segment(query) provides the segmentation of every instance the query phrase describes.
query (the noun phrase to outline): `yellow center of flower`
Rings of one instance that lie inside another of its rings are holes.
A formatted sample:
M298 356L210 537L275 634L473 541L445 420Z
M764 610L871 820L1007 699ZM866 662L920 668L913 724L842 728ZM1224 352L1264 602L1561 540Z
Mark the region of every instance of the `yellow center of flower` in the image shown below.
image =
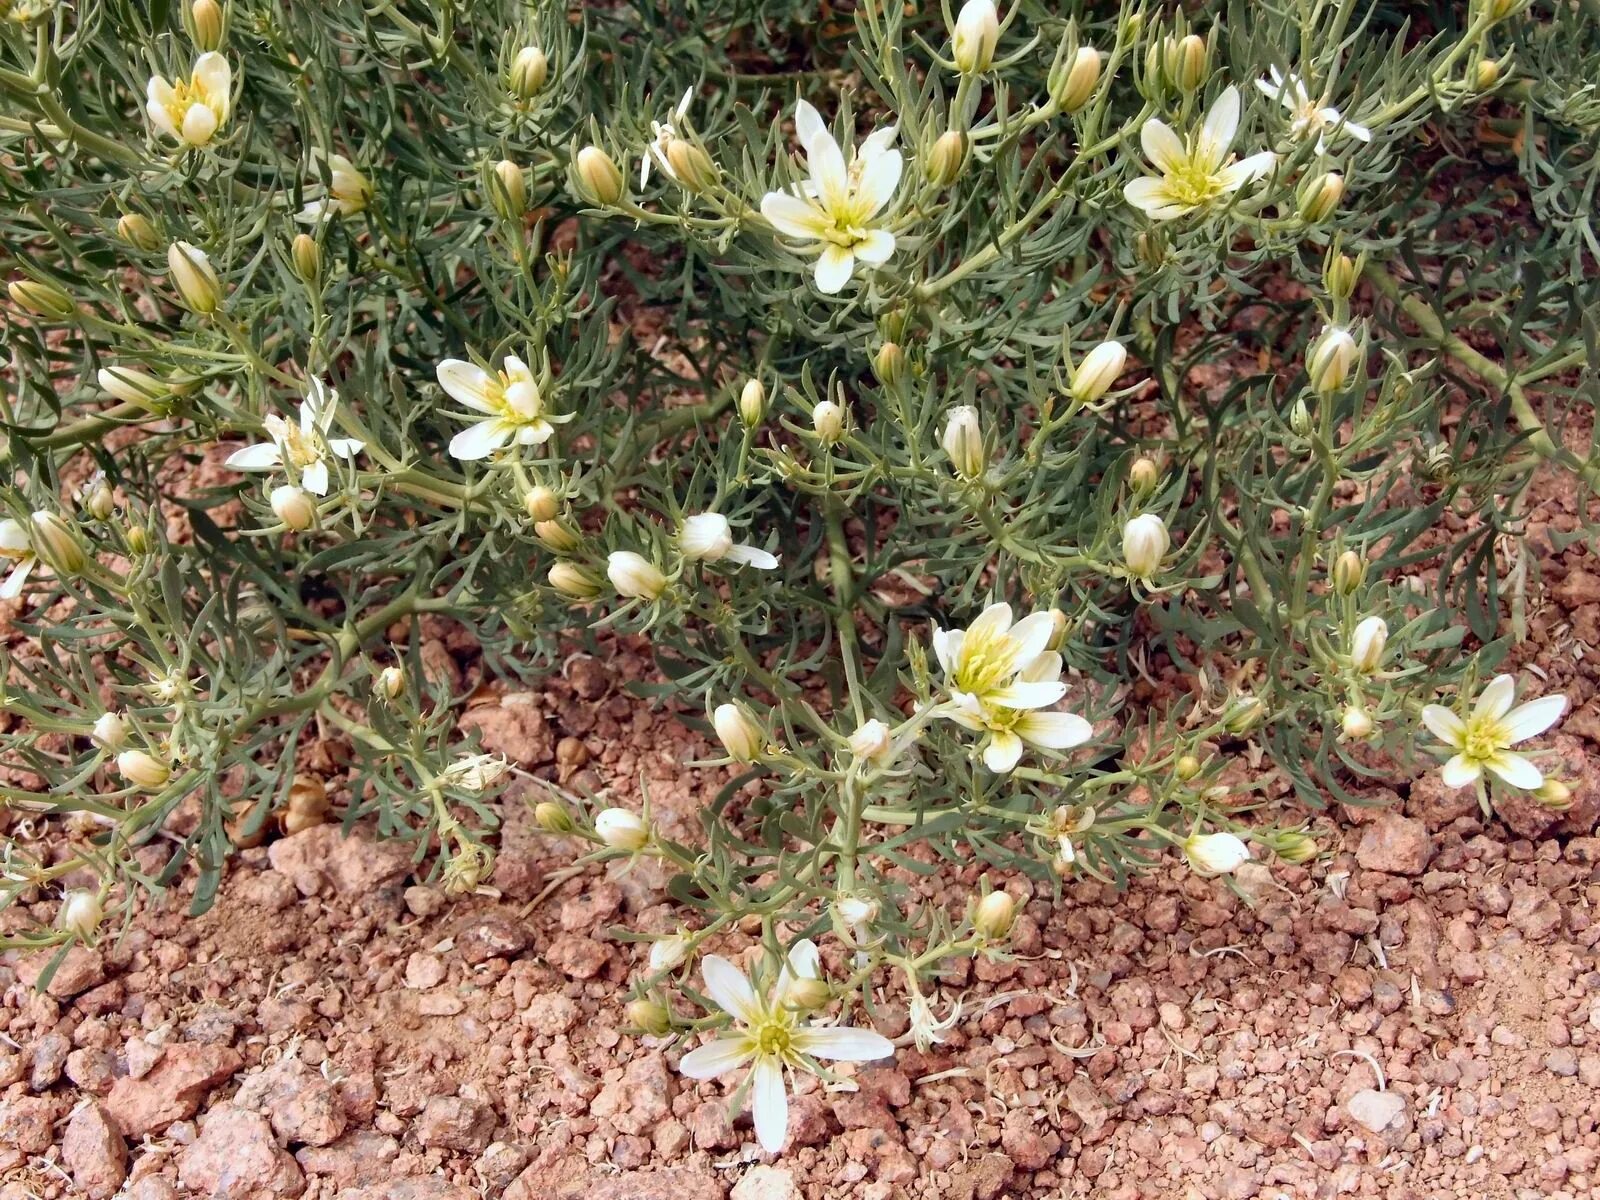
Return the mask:
M1181 204L1198 207L1208 203L1223 191L1218 177L1190 159L1185 161L1165 176L1165 189L1171 198Z
M793 1053L793 1034L792 1021L782 1010L774 1010L751 1030L758 1055L786 1058Z
M174 83L172 96L166 105L167 110L176 125L182 127L185 116L193 105L198 104L217 110L208 90L204 85L193 79L179 79Z
M1004 684L1015 670L1015 649L1009 638L1004 635L973 635L969 633L963 640L953 676L953 684L957 689L982 697Z
M305 431L294 425L286 425L284 434L282 450L285 457L296 467L304 468L321 460L322 455L314 437L307 435Z
M1498 722L1468 718L1462 746L1462 754L1470 760L1481 761L1492 759L1510 743Z

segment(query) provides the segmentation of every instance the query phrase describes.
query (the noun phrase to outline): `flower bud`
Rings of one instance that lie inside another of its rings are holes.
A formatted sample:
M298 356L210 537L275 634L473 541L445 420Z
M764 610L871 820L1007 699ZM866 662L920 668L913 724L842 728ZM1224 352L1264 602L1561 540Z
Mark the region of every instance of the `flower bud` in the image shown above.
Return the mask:
M115 512L115 496L108 482L102 477L94 482L89 490L82 498L82 504L85 511L94 519L102 521L108 520Z
M937 187L947 187L958 179L965 165L968 147L968 139L964 133L954 130L948 130L937 139L927 159L925 170L927 179Z
M762 729L736 704L728 702L720 705L714 710L712 724L719 739L731 758L742 763L750 763L760 754L764 740Z
M1305 863L1315 858L1320 853L1320 848L1316 840L1308 834L1300 831L1293 831L1284 834L1275 840L1272 847L1275 854L1283 861L1297 865Z
M38 316L54 320L64 320L74 315L76 307L71 298L57 286L39 280L23 279L8 284L8 292L12 301L22 308Z
M403 668L397 665L390 665L380 671L375 682L375 690L381 698L390 701L396 700L404 693L406 686L406 676Z
M716 513L690 515L684 519L679 537L679 547L685 557L692 560L717 561L727 557L734 545L732 530L726 518Z
M766 405L766 390L759 379L751 378L745 382L738 398L738 411L741 420L746 427L752 429L756 428L764 418Z
M1129 469L1129 484L1136 493L1143 494L1153 491L1159 482L1161 473L1159 465L1149 456L1140 456L1134 460Z
M1342 197L1345 187L1344 176L1338 172L1325 172L1311 178L1300 187L1298 200L1300 217L1308 223L1319 223L1331 215Z
M1330 295L1337 299L1348 299L1354 292L1359 275L1357 263L1349 255L1337 254L1330 259L1325 270L1324 283Z
M1124 526L1122 536L1122 550L1124 562L1130 574L1147 581L1157 573L1170 546L1170 536L1161 517L1151 512L1130 519Z
M1308 437L1313 428L1313 421L1309 407L1302 396L1297 398L1291 408L1288 424L1292 432L1301 437Z
M874 373L881 384L887 387L892 387L903 377L905 357L900 345L893 341L885 341L879 348L874 357Z
M1179 40L1169 55L1168 61L1170 77L1182 91L1193 92L1205 82L1208 72L1208 49L1203 39L1195 34L1189 34Z
M867 761L876 761L885 757L892 748L892 735L888 725L875 718L862 723L851 735L848 742L850 750L855 757Z
M317 507L314 498L301 487L287 484L276 488L271 492L269 500L272 511L289 530L302 531L310 528L317 520Z
M634 551L614 551L608 557L607 574L612 584L623 598L653 600L659 597L666 587L667 581L662 572L651 562Z
M1358 623L1352 635L1350 653L1352 665L1361 674L1371 674L1382 662L1388 634L1387 624L1382 617L1370 616Z
M1231 733L1240 736L1248 733L1258 725L1265 716L1265 706L1259 697L1246 693L1241 693L1235 697L1224 714L1223 725Z
M501 160L493 166L488 184L492 207L501 218L510 221L520 220L527 208L527 191L524 173L521 167L509 160Z
M1487 7L1488 17L1495 22L1505 19L1517 6L1519 0L1488 0Z
M576 157L575 170L580 198L603 207L608 207L617 203L622 196L624 183L620 169L608 154L597 146L590 145L583 148Z
M1356 341L1348 331L1338 326L1330 326L1325 329L1312 348L1307 360L1307 368L1311 386L1320 393L1329 394L1339 391L1348 380L1357 362L1359 351Z
M1072 375L1071 394L1079 403L1091 404L1103 397L1123 371L1127 356L1125 348L1119 342L1107 341L1098 345L1086 355Z
M197 314L209 314L217 310L222 300L221 284L205 253L187 242L177 241L168 248L168 265L173 284L177 289L184 305Z
M648 956L649 971L654 975L671 970L683 963L688 953L691 939L688 934L681 932L658 939L651 944Z
M103 919L103 908L98 894L88 890L71 890L63 896L56 923L58 928L84 940L92 937Z
M1362 584L1365 574L1365 565L1362 557L1352 550L1345 550L1336 559L1332 574L1333 587L1340 595L1347 596L1354 594Z
M534 820L540 829L553 834L565 834L574 831L576 825L571 815L564 806L554 801L547 800L537 804L534 809Z
M1187 782L1198 776L1202 768L1200 760L1192 754L1185 754L1178 758L1174 766L1175 775L1180 781Z
M967 74L983 73L992 63L1000 32L998 13L992 0L966 0L958 14L952 33L952 57L958 70Z
M803 1012L813 1011L826 1005L832 997L832 989L826 981L819 978L804 976L790 977L783 991L781 1002L787 1008Z
M644 822L636 813L620 808L608 808L597 815L594 826L595 833L606 846L614 849L635 852L643 848L649 842L650 832Z
M1364 739L1371 734L1374 728L1374 722L1368 713L1356 705L1350 705L1344 711L1341 718L1341 730L1345 737L1354 740Z
M838 403L831 401L821 401L812 409L812 422L815 433L825 445L831 445L839 441L843 435L845 416L844 410Z
M556 516L559 510L560 501L557 493L550 488L543 485L536 485L524 495L524 508L529 518L536 523L547 521Z
M151 410L156 409L172 397L171 390L165 383L153 376L141 371L125 367L101 368L97 374L97 382L102 390L117 400Z
M221 46L224 29L224 12L216 0L194 0L190 9L193 26L193 39L196 46L202 53L215 51Z
M951 462L956 474L967 480L975 479L983 473L987 460L979 417L975 408L968 405L960 405L950 410L946 426L941 437L941 445Z
M1499 81L1500 69L1497 62L1485 58L1477 64L1474 74L1474 80L1478 90L1489 90Z
M719 178L717 168L705 151L692 141L681 137L673 137L667 143L665 156L673 178L689 192L699 194L715 186Z
M507 84L510 91L520 100L527 101L542 89L548 78L548 58L541 48L533 46L523 46L517 53L508 72Z
M321 250L314 237L302 231L294 237L291 244L291 261L297 277L307 284L315 284L321 275L322 265Z
M168 765L147 752L137 749L120 751L115 760L118 772L133 785L148 790L157 790L167 783L171 773Z
M1077 112L1092 98L1098 85L1101 72L1101 57L1098 51L1090 47L1080 47L1075 54L1062 86L1059 98L1060 107L1069 114Z
M82 571L88 562L88 556L73 525L56 513L45 511L36 511L31 516L31 542L38 557L60 576L69 577Z
M1570 787L1560 780L1552 777L1546 777L1541 785L1534 793L1534 798L1543 806L1556 811L1564 811L1572 806L1572 793Z
M602 581L583 566L567 561L560 561L552 565L547 576L550 586L563 595L573 600L590 601L598 598L602 590Z
M149 537L143 526L136 524L131 524L126 527L123 535L125 545L130 555L137 557L147 553L149 548Z
M671 1016L665 1006L658 1001L640 998L631 1002L626 1006L625 1015L629 1024L644 1033L654 1036L664 1036L671 1031Z
M571 553L581 545L581 539L578 533L565 523L553 518L534 522L533 531L540 544L553 553L560 554Z
M95 721L90 734L92 740L102 749L109 752L116 752L124 745L127 735L126 723L119 714L112 712L105 712Z
M1183 843L1183 852L1193 870L1204 875L1218 875L1231 873L1250 858L1249 850L1243 841L1232 833L1220 832L1209 834L1192 836Z
M159 248L161 244L159 234L148 218L138 213L128 213L120 217L117 224L118 235L127 243L140 251L151 252Z
M1008 892L994 891L983 897L977 905L972 918L973 927L984 938L991 941L1002 940L1010 931L1016 917L1016 902Z
M1060 650L1069 626L1069 621L1067 616L1061 609L1053 607L1046 611L1051 621L1051 632L1049 640L1046 644L1048 649L1055 650Z

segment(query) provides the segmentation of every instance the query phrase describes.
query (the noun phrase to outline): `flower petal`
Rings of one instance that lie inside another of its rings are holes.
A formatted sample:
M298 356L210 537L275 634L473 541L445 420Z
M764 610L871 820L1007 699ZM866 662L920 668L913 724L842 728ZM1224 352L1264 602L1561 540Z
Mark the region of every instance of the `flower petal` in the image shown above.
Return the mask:
M1515 680L1510 674L1502 674L1497 676L1484 688L1474 708L1474 716L1498 721L1510 711L1515 697Z
M448 453L459 460L472 461L484 459L511 440L513 429L498 418L492 418L474 424L454 436L449 444Z
M482 412L492 412L496 411L490 400L490 387L495 382L488 372L467 361L455 359L448 359L439 363L436 372L439 383L450 397L469 408Z
M1153 220L1168 220L1183 216L1193 210L1193 205L1182 203L1173 198L1163 178L1143 177L1129 182L1124 187L1125 199L1132 205L1141 209Z
M1240 94L1235 86L1229 85L1214 101L1207 113L1198 139L1197 150L1206 157L1206 166L1211 169L1219 166L1236 136L1240 115Z
M854 245L853 252L862 262L874 265L880 264L888 260L895 248L896 242L894 235L887 230L879 229L868 230L863 239Z
M895 1049L892 1041L872 1030L845 1026L810 1026L794 1032L794 1041L801 1051L815 1058L842 1061L865 1062L893 1056Z
M231 69L227 60L222 54L207 51L196 60L193 70L193 78L202 88L209 99L219 103L225 116L228 111L231 88Z
M678 1071L691 1079L706 1080L726 1074L744 1065L754 1052L747 1038L741 1037L723 1037L689 1051L679 1060Z
M874 216L892 200L901 178L903 170L903 157L898 150L889 149L865 159L857 188L857 200L867 206L867 216Z
M1011 606L1004 602L998 602L985 608L966 630L967 637L977 643L1004 635L1012 627L1013 615Z
M1276 161L1276 155L1270 151L1263 151L1232 164L1221 170L1217 177L1225 191L1234 191L1270 171Z
M742 563L763 570L776 569L779 565L779 558L764 550L747 545L737 543L730 547L724 557L736 563Z
M1015 679L1020 682L1058 682L1064 666L1061 655L1053 651L1047 651L1029 660L1019 671Z
M1502 752L1484 762L1488 769L1508 784L1517 788L1530 791L1538 789L1542 785L1544 777L1540 769L1525 757L1514 752Z
M328 446L331 452L342 458L350 459L361 452L364 448L364 442L356 439L342 438L334 438L328 440Z
M811 979L820 978L820 956L816 945L811 939L801 939L791 947L779 975L777 993L781 996L789 982L796 979Z
M1441 770L1441 780L1448 787L1458 788L1472 784L1479 779L1481 772L1479 765L1462 754L1457 754L1445 763Z
M1015 657L1018 664L1029 664L1044 652L1054 634L1054 619L1048 611L1037 611L1019 621L1009 630L1008 636L1015 647Z
M305 467L301 474L301 485L308 491L320 497L326 496L329 485L329 472L325 461L319 460Z
M1011 709L1032 709L1044 707L1057 702L1065 695L1066 685L1058 681L1045 681L1033 682L1014 680L1007 684L989 691L984 698L988 703Z
M1016 733L1009 730L1000 730L992 733L991 737L983 751L983 760L986 767L995 774L1006 774L1013 770L1020 760L1024 747L1023 741Z
M1187 155L1183 141L1172 128L1159 119L1151 118L1144 123L1140 130L1141 142L1145 155L1151 163L1164 173L1171 173L1185 164Z
M818 290L827 295L837 294L848 282L853 271L855 258L850 249L834 244L828 244L818 258L815 267L815 280Z
M1518 706L1505 715L1500 722L1510 745L1536 736L1546 731L1559 719L1566 709L1567 701L1564 695L1550 695Z
M754 1025L760 1018L760 1007L752 985L744 973L726 959L715 955L708 955L702 961L702 977L707 995L721 1008L743 1024Z
M277 467L281 461L281 454L278 444L269 442L251 445L235 452L226 459L224 465L230 469L242 471L265 470Z
M752 1074L752 1091L751 1108L757 1138L764 1149L773 1154L780 1154L787 1137L788 1103L782 1067L776 1058L764 1057L757 1062Z
M795 115L796 139L809 155L810 143L819 136L829 136L827 128L815 107L805 100L799 100L796 106Z
M38 560L30 557L18 563L0 587L0 599L13 599L20 595L27 580Z
M823 207L833 213L841 212L848 206L850 195L850 182L842 152L833 137L825 131L807 145L807 159L811 178Z
M1093 726L1082 717L1067 712L1027 712L1014 726L1016 733L1025 741L1038 747L1060 750L1073 748L1089 741L1093 734Z
M960 648L963 638L963 630L947 630L936 628L931 639L934 652L941 669L947 673L952 669L952 664L958 660Z
M1466 729L1465 723L1455 712L1441 705L1429 704L1422 709L1421 718L1424 725L1434 736L1447 745L1459 749L1464 742Z
M782 192L769 192L763 196L760 206L761 214L779 233L789 237L807 240L817 240L829 225L828 218L813 205L791 194Z

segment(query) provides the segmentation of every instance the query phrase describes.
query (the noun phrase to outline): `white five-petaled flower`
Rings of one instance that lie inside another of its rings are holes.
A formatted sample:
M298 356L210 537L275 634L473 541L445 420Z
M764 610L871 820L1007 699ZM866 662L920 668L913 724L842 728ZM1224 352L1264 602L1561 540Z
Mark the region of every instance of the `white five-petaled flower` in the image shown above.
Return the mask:
M363 441L346 438L328 438L326 434L333 422L338 402L337 392L314 378L299 409L299 422L295 424L276 414L268 414L263 420L272 441L247 446L231 455L224 465L239 471L269 470L286 465L298 474L301 487L318 496L326 496L329 486L328 458L330 454L349 461L365 447Z
M679 538L679 547L686 558L713 562L725 560L764 569L776 569L780 559L766 551L749 545L734 542L731 525L725 517L716 513L704 513L689 516L684 519Z
M1056 633L1054 618L1048 611L1035 613L1013 624L1011 606L1002 602L988 607L966 630L935 630L932 647L947 677L952 701L942 714L969 729L988 735L982 752L986 767L997 773L1008 773L1019 763L1025 744L1060 751L1084 744L1092 735L1092 725L1075 714L1039 711L1061 699L1067 688L1059 679L1063 664L1060 654L1045 649Z
M1472 711L1465 718L1440 705L1426 705L1420 714L1427 729L1456 752L1443 766L1440 777L1448 787L1462 787L1477 782L1486 768L1512 787L1532 791L1544 784L1543 773L1528 759L1509 747L1547 731L1560 717L1566 708L1566 697L1559 695L1548 696L1513 707L1516 683L1509 673L1495 677L1484 689Z
M343 155L333 154L326 157L328 179L327 194L321 198L311 199L297 215L296 220L305 223L316 223L330 216L350 216L363 212L371 199L373 191L370 181Z
M1277 156L1267 150L1230 164L1230 149L1238 129L1241 102L1237 88L1230 85L1214 100L1200 128L1192 131L1187 142L1160 119L1149 118L1140 129L1143 151L1159 174L1130 181L1125 187L1125 199L1155 220L1172 220L1209 205L1265 174L1273 165Z
M894 197L904 166L900 152L893 148L897 125L873 132L855 149L849 161L813 106L801 100L796 107L796 135L806 155L810 176L796 194L787 191L766 193L761 202L761 214L784 236L818 245L819 251L814 273L817 289L826 294L837 294L848 282L858 261L872 265L884 264L895 249L895 235L882 225L882 211Z
M22 524L14 519L6 518L0 521L0 557L14 564L0 588L0 599L12 599L20 595L28 578L38 561L28 533Z
M652 159L669 178L676 178L676 172L668 159L668 151L672 143L677 137L675 122L682 119L686 114L693 97L694 88L687 89L673 112L671 119L665 122L651 120L651 140L641 158L640 171L640 191L647 186Z
M534 374L524 361L508 354L500 371L493 374L467 361L447 358L436 369L439 382L448 395L475 412L488 415L452 438L448 453L461 460L481 460L507 444L540 445L554 434L554 424L571 418L547 415L543 394Z
M173 83L158 75L150 77L147 89L147 113L153 126L164 135L190 146L202 147L208 144L230 113L232 75L228 61L219 53L209 52L198 56L190 77Z
M758 1141L770 1153L780 1152L787 1137L788 1101L785 1070L819 1073L818 1059L864 1062L891 1056L895 1049L887 1038L871 1030L809 1023L782 1000L789 986L787 963L768 997L759 996L750 979L729 961L717 956L706 956L701 968L706 995L733 1019L734 1025L713 1041L684 1054L678 1069L691 1079L711 1079L750 1065L750 1104Z
M1370 142L1372 135L1367 127L1345 119L1337 108L1312 99L1301 77L1291 71L1287 76L1272 66L1269 77L1255 80L1257 89L1268 97L1278 99L1291 116L1291 130L1298 137L1317 135L1317 154L1325 154L1327 137L1344 134L1363 142Z

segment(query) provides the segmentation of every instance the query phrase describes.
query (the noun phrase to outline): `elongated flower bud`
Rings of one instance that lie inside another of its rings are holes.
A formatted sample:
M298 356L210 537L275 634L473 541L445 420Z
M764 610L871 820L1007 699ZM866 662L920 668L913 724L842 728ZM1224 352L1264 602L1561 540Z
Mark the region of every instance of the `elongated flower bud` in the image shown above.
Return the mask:
M765 415L766 403L766 389L759 379L751 378L745 382L739 396L738 403L739 416L745 426L752 429L759 426Z
M758 725L736 704L729 702L718 705L713 714L713 726L719 739L730 756L738 762L747 763L752 761L760 754L764 738Z
M554 553L561 554L571 553L581 545L581 539L578 533L563 522L556 519L535 521L533 529L534 535L544 547Z
M831 445L840 440L843 434L845 416L843 408L834 401L821 401L812 409L812 420L813 428L820 440L827 445Z
M888 755L892 748L892 735L888 726L882 721L875 718L862 723L849 737L849 748L855 757L868 761L877 761Z
M577 827L571 815L564 806L554 801L542 801L535 806L534 813L535 823L544 831L555 834L563 834L571 832Z
M119 218L117 226L118 235L126 242L137 249L146 252L151 252L159 248L161 242L158 232L148 218L138 213L128 213Z
M681 137L672 137L666 145L665 156L673 178L689 192L698 194L707 191L718 183L718 169L704 150L692 141Z
M608 154L597 146L590 145L583 148L576 157L575 172L581 198L599 206L608 207L617 203L623 194L624 181L620 169Z
M887 387L892 386L903 377L905 361L904 351L898 343L893 341L885 341L879 348L874 357L874 373L880 383Z
M119 401L154 410L173 397L171 390L163 381L142 371L120 366L100 369L97 374L97 381L101 389Z
M663 1004L658 1001L647 999L638 999L631 1002L626 1006L625 1015L630 1025L644 1033L653 1036L664 1036L670 1032L672 1027L670 1014Z
M526 211L527 199L526 181L522 168L509 160L501 160L494 165L489 186L492 204L497 214L507 220L519 220Z
M209 314L217 310L221 303L222 295L221 284L205 253L187 242L179 241L169 246L168 263L172 281L186 307L198 314Z
M507 77L508 89L518 98L524 101L529 100L543 88L548 77L548 58L543 50L534 46L524 46L516 53Z
M828 1003L832 996L832 990L829 984L823 979L807 976L796 976L790 978L780 999L784 1007L801 1012L807 1012L819 1009Z
M1160 479L1160 467L1154 460L1146 456L1139 456L1129 467L1129 483L1136 493L1144 494L1154 490Z
M1272 849L1279 858L1286 862L1298 865L1309 861L1319 854L1320 848L1315 838L1304 832L1294 831L1282 835L1273 844Z
M168 782L171 773L168 765L145 751L135 749L123 751L117 755L116 764L118 772L131 783L146 790L157 790Z
M36 511L31 516L31 543L39 558L60 576L69 577L80 573L88 563L88 555L73 525L60 515L49 511Z
M552 565L547 576L549 584L561 594L573 600L586 601L595 600L602 592L602 583L600 579L582 566L568 561L561 561Z
M556 516L559 511L560 500L556 492L543 485L536 485L530 489L524 498L524 507L529 518L535 522L547 521Z
M1127 356L1126 350L1119 342L1107 341L1099 344L1086 355L1072 375L1071 394L1080 403L1091 404L1103 397L1123 371Z
M71 890L63 896L56 923L58 928L85 940L92 937L103 919L103 909L99 896L94 892L87 890Z
M1350 653L1352 664L1356 670L1364 674L1369 674L1376 670L1382 662L1389 629L1384 619L1377 616L1368 616L1357 625L1352 636Z
M608 808L597 815L594 828L601 841L610 848L634 852L644 847L650 836L648 828L640 817L631 811L619 808Z
M936 140L927 160L926 175L929 181L939 187L947 187L958 179L966 162L968 140L965 134L956 130L948 130Z
M1229 874L1249 859L1249 850L1245 843L1233 833L1220 832L1211 834L1191 836L1183 845L1184 854L1192 868L1201 874L1210 875Z
M396 700L404 693L406 686L406 675L404 669L396 665L390 665L380 671L375 682L375 690L382 699L390 701Z
M1309 179L1301 188L1299 194L1299 214L1307 223L1318 223L1330 216L1344 194L1345 182L1343 175L1337 172L1326 172Z
M1565 811L1572 806L1572 790L1565 782L1553 777L1546 777L1540 787L1533 793L1535 800L1543 806L1554 811Z
M1331 394L1340 390L1348 380L1357 362L1359 351L1356 341L1348 331L1338 326L1328 326L1314 345L1308 357L1307 368L1311 386L1321 394Z
M98 478L83 496L81 501L83 508L92 518L102 521L108 520L115 512L116 502L114 493L109 483L103 478Z
M680 932L659 939L652 943L648 956L649 971L653 974L669 971L683 963L687 956L691 939L687 933Z
M951 409L941 440L941 445L950 460L956 473L964 479L974 479L981 475L987 465L980 419L975 408L966 404Z
M317 509L315 499L301 487L286 484L275 488L270 495L269 501L273 512L286 527L293 531L301 531L311 528L317 517Z
M613 551L608 557L607 574L613 586L623 598L653 600L659 597L666 587L667 581L662 572L650 561L635 551Z
M13 302L33 314L53 320L64 320L76 313L76 307L70 297L57 286L42 281L26 279L14 281L8 285L8 292Z
M986 939L996 941L1004 938L1010 932L1016 916L1016 901L1010 894L1003 891L994 891L983 897L975 909L972 921L975 930Z
M1102 64L1099 52L1090 47L1080 47L1075 53L1062 85L1059 102L1063 110L1069 114L1078 112L1093 97L1099 82Z
M194 0L190 8L195 46L202 52L216 51L222 43L224 28L224 12L216 0Z
M1170 546L1170 536L1161 517L1151 512L1130 519L1124 526L1122 538L1123 559L1129 572L1139 578L1148 579L1157 573Z
M1359 277L1358 263L1347 254L1337 254L1330 259L1324 273L1324 283L1330 296L1339 299L1348 299L1354 292L1356 283Z
M1203 39L1195 34L1189 34L1178 41L1169 58L1170 77L1184 92L1193 92L1206 81L1208 66L1208 49Z
M322 258L321 251L314 237L307 233L301 232L295 236L291 243L291 261L296 274L304 283L313 284L319 279L322 267Z
M119 714L112 712L105 712L94 722L90 737L101 749L111 752L119 750L125 743L127 735L126 723Z
M1360 707L1352 705L1345 709L1341 718L1341 729L1346 738L1357 740L1362 739L1371 734L1374 728L1374 723L1370 715Z
M998 14L993 0L967 0L959 12L952 33L952 57L958 70L968 74L982 73L991 66L1000 32Z
M1360 555L1350 550L1344 550L1335 561L1332 577L1334 588L1340 595L1347 596L1354 594L1362 584L1365 574L1365 565Z

